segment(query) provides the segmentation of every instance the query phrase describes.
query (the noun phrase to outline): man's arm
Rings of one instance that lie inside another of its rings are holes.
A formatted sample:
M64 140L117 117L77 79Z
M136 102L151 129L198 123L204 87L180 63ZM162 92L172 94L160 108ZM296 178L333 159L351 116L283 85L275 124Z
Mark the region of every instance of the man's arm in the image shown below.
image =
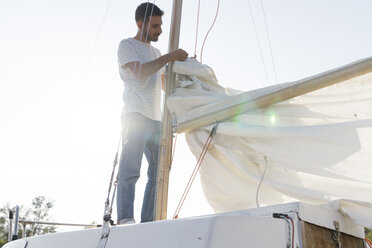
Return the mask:
M185 61L188 55L184 50L180 49L179 49L175 51L164 55L152 61L142 64L138 61L130 62L122 66L124 68L129 68L134 75L140 80L148 77L155 73L169 62L174 61Z

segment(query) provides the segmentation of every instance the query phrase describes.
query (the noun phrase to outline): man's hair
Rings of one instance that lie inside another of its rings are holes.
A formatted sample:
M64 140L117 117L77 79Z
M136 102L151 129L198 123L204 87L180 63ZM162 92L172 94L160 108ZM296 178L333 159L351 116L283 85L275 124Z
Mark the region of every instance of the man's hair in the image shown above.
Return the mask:
M137 8L135 12L135 18L136 22L141 21L143 21L145 24L147 21L149 16L163 16L164 13L159 7L152 3L146 2L141 4L137 7Z

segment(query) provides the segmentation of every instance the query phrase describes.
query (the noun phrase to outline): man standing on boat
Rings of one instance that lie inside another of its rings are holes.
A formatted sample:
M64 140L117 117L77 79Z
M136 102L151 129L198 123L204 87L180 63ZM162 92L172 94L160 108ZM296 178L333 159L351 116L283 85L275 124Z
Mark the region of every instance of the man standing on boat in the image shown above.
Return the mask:
M149 164L147 175L148 179L143 200L141 216L141 222L154 221L155 199L155 191L157 179L157 173L159 146L161 131L161 89L164 84L164 67L168 62L175 61L183 61L189 56L184 50L180 49L162 56L159 50L150 44L157 41L162 32L162 17L164 13L154 4L147 2L139 5L136 10L135 14L135 18L138 29L136 36L132 38L125 39L121 41L118 49L118 58L120 74L125 86L123 97L124 105L122 116L123 146L120 163L117 198L117 214L118 224L134 223L133 205L135 194L135 185L140 175L140 171L143 154L145 155Z

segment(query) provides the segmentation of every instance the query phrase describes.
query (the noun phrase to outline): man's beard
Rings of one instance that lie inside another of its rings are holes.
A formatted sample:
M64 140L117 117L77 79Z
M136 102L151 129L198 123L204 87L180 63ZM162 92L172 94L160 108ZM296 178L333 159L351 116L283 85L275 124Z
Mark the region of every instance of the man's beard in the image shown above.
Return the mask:
M160 35L161 34L155 34L151 36L149 36L149 40L154 42L158 41L158 39Z

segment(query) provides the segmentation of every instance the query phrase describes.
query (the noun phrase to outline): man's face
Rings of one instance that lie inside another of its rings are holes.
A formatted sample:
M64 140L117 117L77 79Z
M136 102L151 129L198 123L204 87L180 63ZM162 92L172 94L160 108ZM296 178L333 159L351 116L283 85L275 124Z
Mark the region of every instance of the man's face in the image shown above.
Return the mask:
M147 18L149 19L144 26L143 34L145 39L146 39L146 35L148 31L147 40L149 42L154 42L158 41L158 37L161 35L162 31L161 24L162 26L162 17L160 16L154 16Z

